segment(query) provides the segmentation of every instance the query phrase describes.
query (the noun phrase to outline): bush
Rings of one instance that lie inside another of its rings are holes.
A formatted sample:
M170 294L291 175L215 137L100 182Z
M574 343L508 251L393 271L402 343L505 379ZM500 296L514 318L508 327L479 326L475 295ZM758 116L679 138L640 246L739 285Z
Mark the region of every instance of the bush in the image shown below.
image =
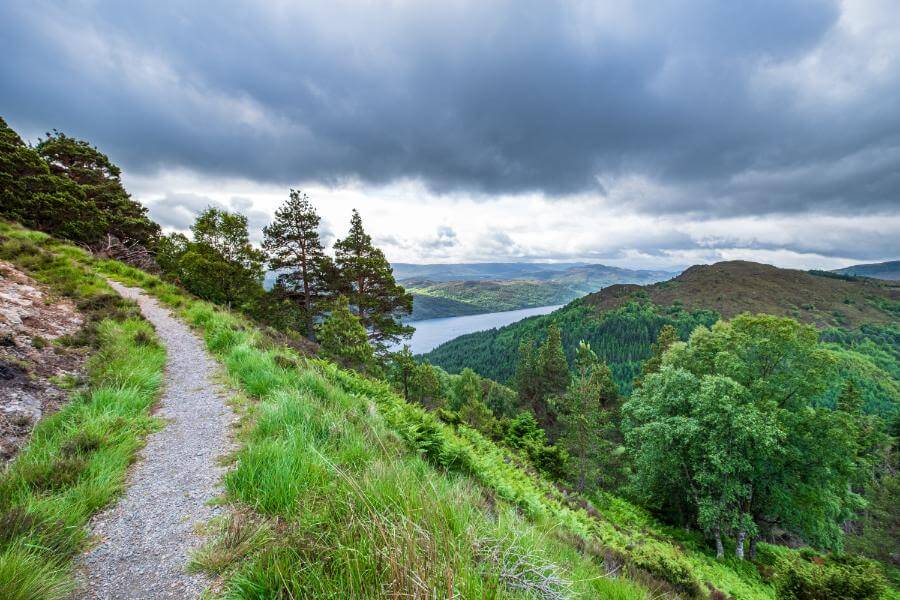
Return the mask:
M782 563L781 573L776 582L778 598L786 600L867 600L880 598L887 588L886 581L877 563L861 558L848 556L827 560L816 556L807 560L800 555Z

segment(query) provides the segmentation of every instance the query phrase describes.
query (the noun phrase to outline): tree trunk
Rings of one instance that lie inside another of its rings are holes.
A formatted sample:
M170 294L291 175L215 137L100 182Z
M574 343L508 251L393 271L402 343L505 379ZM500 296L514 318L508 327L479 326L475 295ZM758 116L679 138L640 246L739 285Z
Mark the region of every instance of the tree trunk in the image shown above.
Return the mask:
M744 544L746 536L746 531L742 530L738 532L736 542L735 554L738 559L743 560L744 558Z
M750 539L749 548L749 559L752 561L756 559L757 543L759 539L758 534Z
M716 549L716 558L720 559L724 557L724 547L722 542L720 529L717 525L714 530L714 537Z

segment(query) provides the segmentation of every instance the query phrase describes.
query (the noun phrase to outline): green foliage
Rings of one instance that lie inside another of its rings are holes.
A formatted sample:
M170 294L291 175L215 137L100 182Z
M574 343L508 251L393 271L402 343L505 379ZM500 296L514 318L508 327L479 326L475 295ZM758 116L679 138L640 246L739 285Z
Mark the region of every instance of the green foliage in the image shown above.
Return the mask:
M833 356L818 343L816 329L785 319L764 315L742 315L729 322L719 322L711 329L697 328L687 344L673 344L663 357L661 371L646 376L642 386L623 407L626 417L626 439L634 456L634 486L653 506L695 522L718 540L723 533L732 532L738 537L738 555L743 556L743 539L767 532L774 524L820 546L838 548L841 544L840 524L859 506L859 498L849 488L862 462L858 454L859 433L855 414L815 407L819 396L828 389L835 374Z
M519 354L516 373L516 383L520 406L533 411L542 427L553 430L556 420L556 415L552 404L564 393L570 381L569 368L563 348L559 329L554 321L548 325L546 339L536 349L530 338L522 341L519 345Z
M635 379L633 387L639 389L643 377L659 371L661 367L663 354L678 340L678 334L675 328L671 325L667 325L663 326L656 341L651 347L651 356L641 365L641 377Z
M900 573L897 573L897 537L900 530L900 513L897 509L900 504L900 475L894 471L871 483L865 493L867 505L860 518L855 524L855 529L846 539L845 547L847 551L863 555L876 560L887 566L892 574L895 585L900 583Z
M329 279L334 272L334 266L330 258L324 253L318 230L321 220L309 200L307 195L297 190L291 190L289 200L275 212L275 221L264 228L264 249L270 254L269 267L277 272L276 287L282 295L292 299L301 306L303 329L312 338L315 317L320 312L319 304L328 298L334 285Z
M373 362L373 350L368 341L367 334L359 318L350 311L346 297L340 295L332 305L328 315L323 322L317 326L317 337L319 341L321 354L344 365L363 370Z
M158 425L149 413L161 386L165 354L149 324L132 316L109 298L118 298L102 279L78 263L90 260L87 254L42 237L0 224L3 257L89 309L91 336L97 350L87 363L90 387L77 393L67 405L38 422L29 441L15 461L0 473L0 598L68 599L73 583L70 561L86 546L86 526L91 516L112 501L123 488L127 469L142 444L143 437Z
M618 391L609 368L602 364L586 342L582 341L578 347L575 360L576 374L559 406L561 431L560 443L569 453L575 487L578 492L597 488L606 473L606 459L612 452L612 445L608 438L612 423L611 412L618 404Z
M160 229L146 217L146 209L128 196L121 184L118 170L107 157L86 144L57 133L42 141L36 149L28 147L14 131L0 117L0 215L63 238L86 244L96 243L108 232L120 238L152 245Z
M539 370L540 392L542 397L556 397L565 393L570 380L569 366L563 349L560 331L557 325L554 321L548 326L546 339L539 350Z
M85 141L75 139L55 130L38 143L34 150L45 160L53 174L73 181L84 193L85 201L95 209L96 213L90 216L96 221L90 229L98 229L103 234L110 234L124 241L136 242L151 248L160 234L160 227L148 217L146 207L133 200L123 187L120 177L121 171L107 156Z
M453 393L449 408L458 411L464 406L476 402L481 402L482 390L481 379L472 369L464 369L461 374L453 379Z
M412 312L412 296L395 282L391 266L380 249L374 247L370 236L364 231L359 213L354 209L349 234L334 244L335 254L341 293L345 294L354 310L367 330L377 350L382 351L391 343L411 334L413 329L402 324L399 319Z
M543 342L550 323L557 323L566 357L571 364L579 341L583 340L589 343L600 359L609 366L621 393L629 393L634 378L639 374L642 362L651 355L651 346L664 325L673 325L681 339L686 339L697 325L713 325L718 318L718 314L711 311L687 311L676 307L667 309L648 304L632 303L617 309L599 313L581 300L577 300L551 314L527 318L505 327L464 335L444 344L424 355L424 359L451 372L458 372L469 366L481 375L500 382L508 382L514 378L520 354L520 345L524 342Z
M190 291L201 298L229 306L250 309L263 293L262 284L264 254L250 245L246 216L211 207L203 211L192 226L193 242L177 234L161 243L164 253L160 266L165 268L168 275L181 283Z
M878 600L887 589L886 581L875 563L862 559L850 557L837 557L827 561L815 556L808 560L800 555L786 561L777 580L778 598L786 600Z

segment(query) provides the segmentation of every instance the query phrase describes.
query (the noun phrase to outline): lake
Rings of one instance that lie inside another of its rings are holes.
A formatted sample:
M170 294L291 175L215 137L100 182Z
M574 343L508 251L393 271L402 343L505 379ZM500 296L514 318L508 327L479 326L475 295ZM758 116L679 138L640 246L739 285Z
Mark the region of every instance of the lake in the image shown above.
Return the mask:
M547 314L561 307L562 305L547 306L508 311L453 317L431 319L409 322L416 330L411 339L407 343L415 355L427 352L447 341L468 333L501 327L531 316Z

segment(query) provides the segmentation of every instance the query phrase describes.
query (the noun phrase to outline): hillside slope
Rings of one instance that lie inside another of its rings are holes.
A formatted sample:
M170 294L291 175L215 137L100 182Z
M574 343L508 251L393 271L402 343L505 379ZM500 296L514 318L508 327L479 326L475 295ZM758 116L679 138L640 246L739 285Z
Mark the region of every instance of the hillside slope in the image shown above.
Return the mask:
M886 280L900 280L900 261L889 261L887 262L863 264L855 265L841 269L834 270L835 273L846 275L868 277Z
M800 555L786 548L761 544L756 564L716 560L708 545L698 534L665 528L640 509L616 497L603 494L587 499L562 489L529 468L519 455L465 426L444 423L422 407L405 402L385 383L297 353L238 315L196 299L157 278L114 261L101 261L38 235L39 246L22 255L16 244L31 234L7 228L2 232L25 261L37 252L74 270L98 273L144 289L197 329L243 395L234 401L243 416L233 468L225 478L227 515L210 523L213 541L193 557L191 568L220 577L216 593L224 598L330 597L380 597L543 598L607 598L625 600L690 597L700 598L773 599L780 569ZM164 353L147 325L135 322L115 360L94 363L96 367L114 371L119 382L127 362L152 354L153 384L142 390L135 418L142 419L159 384ZM49 579L39 561L55 550L45 543L54 530L44 526L36 533L24 528L16 536L37 536L25 546L0 544L0 596L6 573L18 587L17 574L34 571L33 585ZM30 489L21 468L0 484L0 508ZM64 598L69 590L55 571L48 592L14 597ZM60 453L59 439L50 447L25 449L24 457L46 460ZM80 541L86 516L83 510L62 531ZM37 500L21 497L36 507L50 499L43 491ZM78 549L78 542L66 545L63 561ZM114 466L123 474L129 451ZM125 437L131 452L140 446ZM98 457L112 440L103 440ZM44 518L65 514L54 510ZM117 387L106 398L122 393Z
M900 284L862 280L854 281L841 278L744 261L731 261L691 267L672 280L647 286L615 285L585 297L585 303L603 310L621 307L631 300L645 300L664 307L678 304L689 310L703 309L716 311L726 319L745 312L790 316L800 321L822 326L854 327L866 323L887 323L897 320L896 310L888 308L900 300Z
M741 261L691 267L675 279L646 286L614 285L575 301L549 315L526 319L502 328L460 336L425 354L423 358L454 373L468 367L482 375L501 382L509 382L515 374L519 343L524 339L542 340L550 322L559 324L568 360L572 361L578 340L586 339L610 367L622 392L628 393L642 362L650 355L650 347L663 325L673 325L684 340L697 325L710 325L721 317L732 317L743 312L764 313L790 317L821 327L824 339L840 345L845 361L864 361L872 374L861 383L869 392L868 401L873 411L892 413L900 398L900 351L900 326L900 284L867 279L853 280L834 274L816 274Z

